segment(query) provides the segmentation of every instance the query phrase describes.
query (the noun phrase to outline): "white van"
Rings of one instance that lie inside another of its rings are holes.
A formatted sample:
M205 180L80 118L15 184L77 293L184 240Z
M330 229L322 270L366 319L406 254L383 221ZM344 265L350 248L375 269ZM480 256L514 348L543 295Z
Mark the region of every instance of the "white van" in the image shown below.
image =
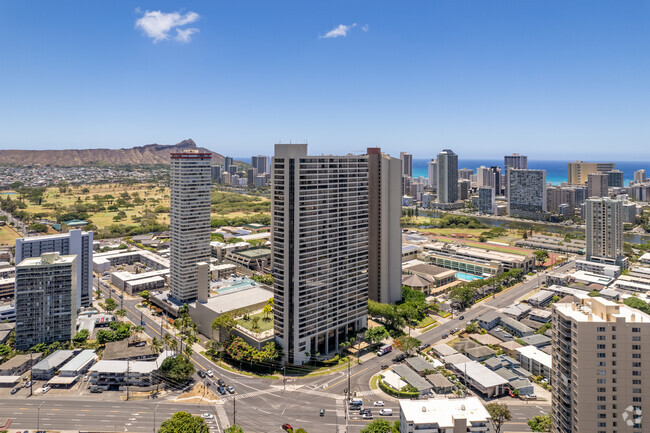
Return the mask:
M379 415L384 416L392 416L393 412L392 409L388 408L384 409L382 409L379 411Z

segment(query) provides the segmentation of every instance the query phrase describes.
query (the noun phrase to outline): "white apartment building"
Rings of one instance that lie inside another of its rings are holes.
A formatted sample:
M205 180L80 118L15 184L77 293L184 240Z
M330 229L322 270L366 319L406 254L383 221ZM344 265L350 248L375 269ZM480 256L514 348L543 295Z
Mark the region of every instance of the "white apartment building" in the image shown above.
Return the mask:
M400 433L488 433L492 432L491 417L481 402L476 396L463 398L445 399L440 398L424 400L399 400L400 410Z
M369 251L368 294L370 299L383 303L396 303L402 299L402 278L401 259L402 242L400 221L402 212L401 199L401 167L400 160L382 153L380 148L368 148L369 234Z
M623 254L623 245L624 241L623 234L622 202L608 198L599 198L595 199L588 199L585 204L586 240L586 256L587 260L621 266L623 269L627 268L627 261Z
M52 235L29 237L16 239L15 263L19 263L28 258L40 257L43 253L57 252L61 255L78 255L77 268L77 280L79 284L79 289L76 296L76 308L78 309L92 304L93 296L93 232L83 232L79 229L74 229L66 233Z
M77 255L60 256L58 252L46 253L39 257L25 259L16 266L15 306L16 310L16 350L26 350L39 343L65 342L71 340L74 334L76 325L78 284L77 275Z
M199 289L197 263L202 262L209 263L211 251L210 247L211 163L211 153L194 150L185 151L171 154L170 217L170 231L171 235L170 250L170 289L172 297L182 303L196 299Z
M446 149L437 155L438 169L438 186L437 191L439 203L453 203L459 200L458 187L458 155L449 149Z
M428 183L429 187L433 188L437 188L438 174L438 169L437 160L433 159L427 163L428 179Z
M251 160L251 164L253 168L257 169L258 174L266 173L270 173L270 169L271 157L263 155L259 155L257 156L253 156Z
M641 382L650 375L650 366L647 361L650 357L650 345L646 344L650 339L650 316L635 309L598 297L592 298L585 294L575 294L572 302L555 303L553 310L552 342L553 364L553 394L552 401L553 433L641 433L649 430L641 424L640 414L650 401L650 388Z
M368 273L368 158L364 156L307 156L307 144L276 144L272 167L272 271L275 280L274 329L277 340L282 347L285 361L297 364L305 362L316 353L324 355L337 351L341 341L367 325Z

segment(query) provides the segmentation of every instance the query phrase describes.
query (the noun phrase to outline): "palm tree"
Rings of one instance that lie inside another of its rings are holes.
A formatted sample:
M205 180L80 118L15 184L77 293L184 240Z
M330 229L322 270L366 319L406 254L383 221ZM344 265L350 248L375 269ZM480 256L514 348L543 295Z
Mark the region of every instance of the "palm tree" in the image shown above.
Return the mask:
M172 337L170 341L169 346L172 351L176 353L178 352L178 341L174 338Z
M188 358L192 358L191 357L194 352L191 346L190 345L186 345L183 350L183 351Z
M154 354L156 354L160 352L163 346L163 342L155 337L154 336L151 342L151 349Z
M171 342L173 339L172 335L168 333L165 333L162 338L165 348L167 348L171 347Z

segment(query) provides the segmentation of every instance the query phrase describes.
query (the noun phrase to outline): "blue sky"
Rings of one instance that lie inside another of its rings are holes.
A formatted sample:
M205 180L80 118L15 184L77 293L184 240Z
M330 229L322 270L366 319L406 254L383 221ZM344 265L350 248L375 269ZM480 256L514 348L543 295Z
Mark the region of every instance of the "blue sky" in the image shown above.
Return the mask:
M404 150L425 158L449 147L464 157L497 157L516 151L541 159L650 158L650 1L377 1L174 1L66 2L9 0L0 2L0 149L126 147L151 143L172 144L188 137L217 152L240 156L272 152L275 141L308 141L312 153L362 152L367 146L378 146L395 155Z

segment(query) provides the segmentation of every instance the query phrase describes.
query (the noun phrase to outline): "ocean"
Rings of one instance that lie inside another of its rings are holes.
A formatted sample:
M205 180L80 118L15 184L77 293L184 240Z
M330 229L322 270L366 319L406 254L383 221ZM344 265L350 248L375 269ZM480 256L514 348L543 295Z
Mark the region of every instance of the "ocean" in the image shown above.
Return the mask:
M567 165L569 161L547 160L534 160L528 159L528 169L542 169L546 170L546 180L555 186L567 181ZM624 172L624 184L627 185L633 180L635 170L644 169L650 175L650 162L644 161L615 161L615 168ZM475 170L481 166L500 166L503 171L503 159L459 159L459 168L467 168ZM428 177L427 163L431 159L413 159L413 177Z

